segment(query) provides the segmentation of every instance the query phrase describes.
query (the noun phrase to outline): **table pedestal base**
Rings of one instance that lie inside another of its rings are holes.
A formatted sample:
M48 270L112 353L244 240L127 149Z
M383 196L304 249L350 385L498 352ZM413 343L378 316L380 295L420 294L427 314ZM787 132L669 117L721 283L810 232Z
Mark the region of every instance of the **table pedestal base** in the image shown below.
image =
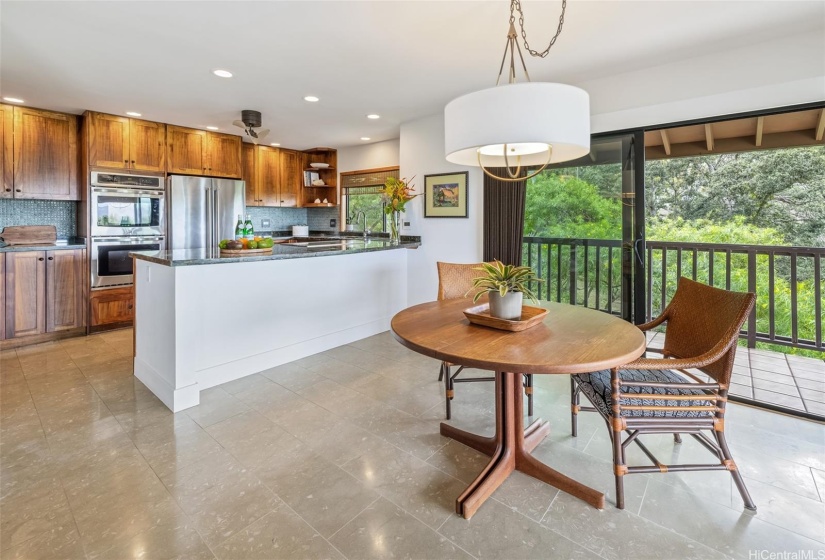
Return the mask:
M533 457L530 453L549 433L549 424L538 419L524 430L522 392L522 375L508 372L496 372L496 427L494 437L484 437L454 427L445 423L441 424L440 433L491 457L491 461L471 484L456 500L456 512L469 520L482 504L503 482L515 469L553 486L586 502L599 509L604 509L605 498L603 493L582 484L547 466Z

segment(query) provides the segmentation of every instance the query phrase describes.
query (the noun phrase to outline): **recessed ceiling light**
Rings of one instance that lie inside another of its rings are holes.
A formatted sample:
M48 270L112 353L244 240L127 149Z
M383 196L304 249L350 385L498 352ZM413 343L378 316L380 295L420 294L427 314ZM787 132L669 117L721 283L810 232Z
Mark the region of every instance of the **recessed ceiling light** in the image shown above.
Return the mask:
M215 69L217 70L213 70L213 74L219 77L226 78L230 78L234 75L232 73L226 70L220 69Z
M206 128L207 130L211 130L216 131L214 130L219 130L219 127L213 126L207 126Z
M18 98L10 97L4 97L3 100L8 102L15 103L24 103L24 100Z
M280 143L271 143L270 145L275 147L279 147L280 145Z
M138 112L130 111L126 111L126 115L134 117L138 117L142 116L142 114Z
M360 139L363 141L368 141L372 139L369 137L361 137Z
M372 120L379 119L380 119L380 115L376 114L368 114L367 117L369 119L374 119Z
M319 100L319 98L315 96L310 96L312 95L308 96L305 96L303 99L308 102L318 102Z

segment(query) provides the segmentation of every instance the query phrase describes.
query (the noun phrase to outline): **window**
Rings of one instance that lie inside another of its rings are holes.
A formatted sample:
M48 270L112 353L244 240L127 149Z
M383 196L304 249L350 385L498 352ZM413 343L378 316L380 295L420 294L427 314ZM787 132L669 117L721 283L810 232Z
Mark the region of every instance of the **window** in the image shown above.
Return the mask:
M357 231L361 231L364 227L364 217L366 217L367 229L373 232L388 232L388 227L384 203L381 196L386 180L390 177L398 177L398 167L393 167L363 170L341 173L341 181L342 193L345 200L344 207L344 219Z

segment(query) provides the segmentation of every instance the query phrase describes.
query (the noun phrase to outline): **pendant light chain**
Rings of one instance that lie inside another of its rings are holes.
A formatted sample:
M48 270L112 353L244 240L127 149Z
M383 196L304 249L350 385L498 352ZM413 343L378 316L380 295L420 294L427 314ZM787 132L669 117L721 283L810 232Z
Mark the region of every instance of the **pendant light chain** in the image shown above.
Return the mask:
M562 0L562 9L557 30L546 49L540 52L530 48L524 26L524 15L522 9L520 0L511 0L511 12L510 23L514 25L515 19L515 11L519 12L519 25L521 30L521 34L524 44L525 50L533 56L542 58L546 57L561 33L564 22L564 17L566 8L567 0Z

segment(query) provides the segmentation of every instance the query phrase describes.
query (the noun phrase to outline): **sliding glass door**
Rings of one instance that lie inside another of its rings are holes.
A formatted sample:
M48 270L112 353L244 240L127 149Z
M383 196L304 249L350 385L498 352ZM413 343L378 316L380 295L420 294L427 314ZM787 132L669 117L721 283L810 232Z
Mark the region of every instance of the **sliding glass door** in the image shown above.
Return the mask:
M545 282L533 287L541 299L581 305L617 315L630 321L644 322L644 228L641 174L635 171L643 167L643 134L600 136L592 140L590 154L584 158L551 166L527 183L523 256L522 263L531 266Z

